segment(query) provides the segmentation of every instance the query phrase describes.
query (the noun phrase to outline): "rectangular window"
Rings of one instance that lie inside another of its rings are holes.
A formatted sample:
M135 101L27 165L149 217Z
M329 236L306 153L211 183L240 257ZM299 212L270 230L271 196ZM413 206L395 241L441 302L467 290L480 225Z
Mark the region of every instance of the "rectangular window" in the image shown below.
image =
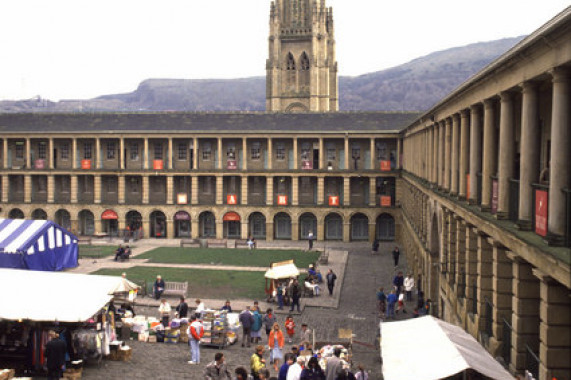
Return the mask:
M205 177L202 182L202 190L203 194L208 195L210 195L212 192L212 177Z
M116 152L115 143L113 142L108 142L107 145L107 158L108 160L112 160L115 159Z
M203 143L202 152L202 157L203 161L209 161L211 160L212 150L212 146L210 142L205 142Z
M133 161L138 161L139 159L139 147L138 143L135 142L130 144L130 159Z
M70 192L70 177L61 177L60 183L61 185L61 192L64 193L69 194Z
M258 195L262 194L263 186L262 181L260 177L254 177L252 181L252 188L250 189L252 194L254 195Z
M304 143L302 146L301 153L301 157L302 161L306 161L310 160L311 149L311 145L308 143Z
M85 143L84 144L84 159L91 159L92 157L92 143L87 142Z
M360 158L360 147L358 146L353 146L352 149L352 158L355 160L359 160Z
M178 146L178 160L185 161L187 160L187 144L185 143L179 143Z
M61 146L61 159L64 160L68 160L69 158L69 153L70 149L69 143L62 143Z
M376 144L377 158L379 160L385 160L388 158L387 155L387 147L386 143L378 143Z
M281 161L285 160L286 156L285 149L285 144L282 142L276 144L276 159Z
M140 184L139 179L139 177L130 177L128 182L129 184L130 193L139 193Z
M311 194L313 193L313 189L311 185L311 179L308 177L301 177L300 180L300 186L301 194L306 195L306 196Z
M44 142L40 142L38 145L38 159L46 159L46 143Z
M261 156L261 143L259 142L253 142L251 148L251 159L254 160L259 160Z
M235 160L236 158L236 153L235 144L233 143L229 143L227 147L227 160Z
M336 159L336 151L335 147L328 147L327 150L327 160L330 161L335 161Z
M43 176L41 176L37 178L38 192L46 192L47 190L47 177Z
M154 159L157 160L162 160L163 158L163 147L161 143L155 143L154 146Z
M23 143L21 144L16 143L16 147L15 151L16 159L23 159L24 157L24 147Z

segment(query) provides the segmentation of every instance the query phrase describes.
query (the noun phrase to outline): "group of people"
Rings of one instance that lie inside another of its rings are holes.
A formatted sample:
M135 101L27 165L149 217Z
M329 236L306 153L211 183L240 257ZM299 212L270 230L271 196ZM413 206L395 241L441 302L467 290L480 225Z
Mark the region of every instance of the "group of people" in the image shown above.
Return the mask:
M123 245L119 245L115 252L115 256L114 261L122 260L128 260L132 252L128 244L124 248Z
M395 315L402 311L405 315L407 312L405 302L413 302L412 296L415 285L414 277L409 273L405 278L401 270L393 277L393 287L389 293L385 294L384 288L380 287L376 295L377 299L379 314L379 318L395 319ZM430 314L431 300L424 300L424 293L418 290L417 302L413 310L413 317Z

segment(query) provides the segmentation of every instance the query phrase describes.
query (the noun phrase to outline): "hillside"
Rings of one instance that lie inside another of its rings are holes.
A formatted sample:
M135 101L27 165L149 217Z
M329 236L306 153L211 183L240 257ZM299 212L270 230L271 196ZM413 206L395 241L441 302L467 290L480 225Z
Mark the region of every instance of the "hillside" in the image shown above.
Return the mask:
M340 110L362 110L381 111L426 110L467 79L521 40L523 36L487 42L477 43L433 53L396 67L354 77L339 77L340 99ZM0 102L0 112L65 112L110 111L263 111L265 107L265 77L253 77L249 78L221 80L163 79L149 79L142 82L135 91L125 94L107 95L88 100L64 100L57 102L35 98L36 99Z

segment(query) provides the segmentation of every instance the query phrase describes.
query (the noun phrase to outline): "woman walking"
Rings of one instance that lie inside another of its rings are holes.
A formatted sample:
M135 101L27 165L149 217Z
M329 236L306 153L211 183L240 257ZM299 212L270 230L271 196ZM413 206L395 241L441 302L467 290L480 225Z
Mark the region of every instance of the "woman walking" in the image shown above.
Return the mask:
M270 348L270 363L274 365L274 368L277 372L279 368L279 362L283 357L283 349L285 341L283 333L280 328L278 323L276 322L273 327L269 335L269 339L268 344Z
M262 319L262 315L260 314L259 310L255 309L253 313L253 317L254 321L251 328L251 342L256 344L260 342L261 338Z

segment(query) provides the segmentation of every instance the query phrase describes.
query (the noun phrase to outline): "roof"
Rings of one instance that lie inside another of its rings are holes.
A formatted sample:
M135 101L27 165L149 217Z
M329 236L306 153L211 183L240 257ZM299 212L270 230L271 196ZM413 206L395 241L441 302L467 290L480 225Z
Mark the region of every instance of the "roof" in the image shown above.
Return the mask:
M0 114L0 132L24 133L29 132L67 133L71 132L84 133L125 132L123 133L149 131L182 133L235 132L270 132L285 133L289 132L310 133L363 131L397 133L411 123L420 114L416 113L382 112L340 112L318 113L256 113L252 112L242 113L237 112L227 113L162 112L160 113L72 113L74 114L40 113Z
M292 259L287 261L277 262L271 264L271 268L265 273L265 277L269 279L279 279L290 278L299 276L299 271Z
M428 380L442 379L462 372L468 369L472 369L490 378L500 380L509 380L514 379L474 338L460 327L453 325L431 316L426 316L402 321L381 323L381 348L383 363L383 375L385 380L396 380L405 379ZM425 347L430 347L429 351Z
M48 241L42 243L41 245L45 247L56 245L56 240L59 245L69 245L76 238L53 222L45 220L2 219L0 217L0 252L7 253L34 253L34 246L38 239L40 239L45 231L52 227L65 233L57 232L48 235Z

